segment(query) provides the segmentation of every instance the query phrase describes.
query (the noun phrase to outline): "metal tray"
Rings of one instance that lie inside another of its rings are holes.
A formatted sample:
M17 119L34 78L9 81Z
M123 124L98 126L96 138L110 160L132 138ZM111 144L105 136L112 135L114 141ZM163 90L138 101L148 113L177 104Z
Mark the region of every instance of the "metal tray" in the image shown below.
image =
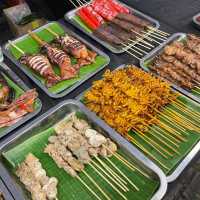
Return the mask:
M21 125L35 116L41 111L42 106L42 102L37 98L37 100L36 100L38 103L39 104L39 108L33 112L26 115L19 121L13 125L5 129L5 130L0 136L0 138L4 137L6 135L10 132L12 131ZM25 91L27 91L29 89L19 77L12 71L11 70L5 63L0 63L0 70L1 70L13 80L11 81L14 81L19 87Z
M179 40L185 39L186 35L185 33L177 33L175 34L174 34L165 42L160 46L155 49L147 55L140 61L140 65L145 71L150 72L152 72L151 71L145 63L148 62L149 62L155 58L156 56L161 54L166 45L168 45L174 41ZM194 95L190 92L179 86L170 82L171 83L173 88L178 91L184 95L185 95L197 102L200 103L200 98ZM159 77L169 82L168 80L164 78L159 76ZM154 73L152 73L156 76L158 76Z
M60 98L65 96L74 90L82 84L87 80L93 76L104 68L109 64L110 60L110 58L105 53L98 49L94 46L83 39L69 29L64 26L58 22L51 22L47 24L33 31L33 32L37 32L36 33L42 30L52 24L55 23L59 24L59 26L61 26L65 32L72 36L73 36L82 42L88 47L94 51L98 53L97 54L102 56L106 58L107 62L101 67L94 72L87 76L70 87L62 92L61 92L57 94L51 93L45 85L43 84L27 70L26 69L18 60L13 57L8 48L9 48L9 44L8 43L4 45L3 49L2 49L4 54L16 65L32 80L49 96L53 98ZM28 36L28 34L25 35L14 40L11 42L15 43L22 40Z
M197 20L198 17L200 17L200 13L199 13L193 17L193 23L195 26L196 27L199 29L200 29L200 21Z
M66 21L70 22L72 24L77 28L82 31L89 36L101 44L112 52L118 54L123 53L128 49L126 48L118 49L111 45L107 42L104 41L100 39L94 35L88 32L81 27L80 27L78 23L77 23L72 19L75 15L78 10L84 6L80 6L82 7L77 8L66 13L64 17ZM158 29L160 26L159 22L151 17L125 4L117 0L117 2L120 2L120 4L121 4L126 7L132 12L136 15L142 18L143 19L145 19L155 25L153 26ZM86 5L85 3L84 7Z
M177 166L173 172L166 177L168 183L170 183L176 180L181 174L188 165L197 154L200 150L200 140L192 149L187 155ZM121 135L118 132L113 129L103 120L99 117L93 112L91 112L83 103L83 105L87 111L91 113L94 117L98 118L99 121L105 126L109 127L109 129L111 129L113 133L117 134L115 135ZM76 100L81 101L85 92L89 90L90 88L80 94L76 97ZM115 70L124 68L127 65L123 64L116 68ZM135 148L132 144L128 142L129 144ZM172 88L172 90L173 90L175 91L176 90ZM139 149L138 151L140 151ZM144 156L145 158L145 155Z
M11 136L4 141L0 142L0 153L4 152L9 149L10 149L20 143L34 135L52 126L63 118L68 113L75 111L80 111L86 115L87 119L91 124L100 129L109 137L119 145L119 146L132 160L134 162L151 177L155 180L158 180L160 184L158 189L153 195L152 200L160 200L165 195L167 188L167 183L166 178L162 171L151 161L147 158L128 142L118 134L115 134L111 128L105 124L100 120L92 113L85 108L82 104L77 101L72 100L68 100L59 104L55 107L50 110L46 113L39 117L28 125L20 130L15 135ZM3 180L9 188L13 196L21 200L27 199L23 190L19 185L14 175L7 169L5 164L3 161L1 155L0 164L0 174Z
M11 194L8 190L6 186L4 184L0 178L0 194L1 192L5 200L14 200L13 196Z

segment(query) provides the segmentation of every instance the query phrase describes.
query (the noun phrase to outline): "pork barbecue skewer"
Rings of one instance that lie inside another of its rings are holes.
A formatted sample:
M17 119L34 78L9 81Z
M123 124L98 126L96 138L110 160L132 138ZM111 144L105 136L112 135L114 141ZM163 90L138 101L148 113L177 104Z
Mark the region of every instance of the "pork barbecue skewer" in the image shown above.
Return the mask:
M47 43L43 41L34 33L29 31L29 35L36 41L37 41L46 52L48 57L53 64L57 64L60 68L62 81L63 80L67 80L75 77L76 76L77 76L79 69L79 65L76 65L78 64L72 66L70 57L63 51L57 48L53 47Z
M97 55L96 53L88 49L87 48L85 45L75 38L66 34L64 36L60 36L55 32L49 28L46 28L46 30L50 32L50 33L56 37L56 42L58 42L64 51L70 54L76 58L77 58L79 62L84 62L84 60L86 64L90 64L94 62Z
M23 51L13 43L10 41L9 40L9 44L21 53L22 55L19 60L20 62L21 63L26 65L30 68L32 69L38 73L44 78L46 79L46 86L49 87L53 86L54 85L58 82L61 81L60 77L56 75L48 59L44 56L40 54L32 55L25 54L25 52Z

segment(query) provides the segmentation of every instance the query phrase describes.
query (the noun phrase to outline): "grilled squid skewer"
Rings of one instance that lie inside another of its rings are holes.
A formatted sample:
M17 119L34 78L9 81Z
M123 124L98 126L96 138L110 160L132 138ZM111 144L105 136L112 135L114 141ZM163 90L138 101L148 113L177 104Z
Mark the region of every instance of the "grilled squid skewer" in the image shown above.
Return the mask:
M41 40L37 35L32 32L29 31L29 35L35 40L43 47L46 52L48 57L53 64L57 64L60 68L61 72L61 76L62 80L67 80L73 78L77 75L79 68L79 66L77 65L72 66L70 57L63 51L57 48L53 47L47 43Z

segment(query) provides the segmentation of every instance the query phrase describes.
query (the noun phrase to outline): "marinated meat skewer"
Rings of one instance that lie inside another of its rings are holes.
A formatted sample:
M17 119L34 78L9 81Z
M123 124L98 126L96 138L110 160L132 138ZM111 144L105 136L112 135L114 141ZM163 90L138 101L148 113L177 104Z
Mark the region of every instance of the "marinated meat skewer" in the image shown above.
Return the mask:
M46 83L47 87L50 87L54 85L61 80L59 76L57 76L53 70L53 69L48 59L44 56L39 54L35 55L28 55L24 52L18 47L10 41L9 40L9 44L12 46L22 54L21 58L20 56L20 61L21 63L26 65L30 68L37 72L38 73L44 78L46 79Z
M40 164L39 159L32 154L28 154L25 160L21 163L16 172L17 176L19 177L21 182L25 185L26 189L30 192L33 200L57 200L57 188L58 180L54 177L49 178L46 174L46 172L42 167L41 162Z
M34 90L29 90L23 94L9 105L8 105L6 109L2 111L0 111L0 128L10 126L14 124L20 120L26 114L34 111L34 102L38 95L36 91Z
M196 36L192 34L188 34L187 37L188 39L186 40L186 44L189 49L194 52L200 56L200 38L199 38Z
M48 56L48 57L52 63L57 64L60 68L61 72L61 76L62 80L67 80L73 78L77 75L79 68L79 66L77 65L72 66L70 57L63 51L59 49L55 48L51 46L47 43L41 40L37 35L32 32L29 32L30 36L38 42L45 50Z
M80 66L88 65L94 62L97 55L95 52L88 50L86 46L75 38L71 36L67 35L63 36L60 36L49 28L46 28L47 32L48 31L56 37L56 42L60 44L63 50L78 59L78 62Z

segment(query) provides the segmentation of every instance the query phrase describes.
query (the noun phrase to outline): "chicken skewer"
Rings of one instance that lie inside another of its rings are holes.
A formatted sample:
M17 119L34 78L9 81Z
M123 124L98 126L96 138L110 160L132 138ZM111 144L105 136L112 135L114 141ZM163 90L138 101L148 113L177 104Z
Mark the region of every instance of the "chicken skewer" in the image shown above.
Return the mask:
M78 59L78 63L82 64L82 66L90 64L94 62L97 55L96 53L91 51L87 49L87 47L75 38L66 34L64 35L66 36L60 36L55 32L48 27L46 30L56 37L56 42L58 42L61 46L64 51L70 54L76 58Z
M59 76L57 76L53 70L53 69L47 58L44 56L39 54L33 55L28 55L13 43L10 41L9 40L9 44L23 55L19 59L21 63L26 65L30 68L37 72L38 73L43 77L46 79L46 83L47 87L50 87L54 85L61 80Z
M30 32L28 32L31 37L40 44L42 48L44 48L46 52L48 57L53 64L57 64L60 68L62 81L63 80L67 80L75 77L77 74L79 70L79 65L76 65L72 66L70 57L63 51L57 48L52 47L47 43L43 41L34 33L29 31Z

